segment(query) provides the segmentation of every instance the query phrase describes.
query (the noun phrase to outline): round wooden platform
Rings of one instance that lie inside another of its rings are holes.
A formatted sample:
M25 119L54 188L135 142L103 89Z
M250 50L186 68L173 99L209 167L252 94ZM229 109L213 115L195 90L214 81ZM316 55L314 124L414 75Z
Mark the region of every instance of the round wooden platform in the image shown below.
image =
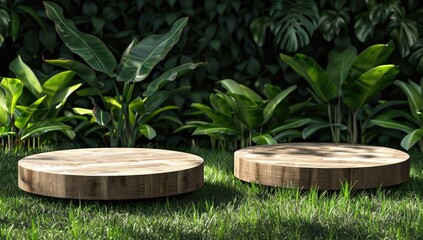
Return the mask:
M143 148L90 148L88 149L81 149L57 151L37 154L23 158L18 163L18 185L22 190L36 194L61 198L96 200L109 200L132 199L150 198L174 195L193 191L203 186L204 178L204 172L203 159L197 155L174 151Z
M322 190L339 190L346 181L355 189L365 189L396 185L406 182L409 178L409 155L401 151L389 148L359 145L323 143L288 143L283 144L249 147L236 151L234 155L234 173L236 177L244 181L257 183L270 186L310 189L312 187L317 187Z

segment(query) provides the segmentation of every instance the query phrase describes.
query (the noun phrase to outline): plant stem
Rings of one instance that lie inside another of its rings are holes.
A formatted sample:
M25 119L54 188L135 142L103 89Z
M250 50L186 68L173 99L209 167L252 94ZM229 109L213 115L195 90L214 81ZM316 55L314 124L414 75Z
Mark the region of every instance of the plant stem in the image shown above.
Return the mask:
M331 110L331 106L329 102L328 101L327 106L328 118L330 126L331 133L333 142L336 143L338 143L339 142L336 135L335 134L333 124L333 122Z
M352 144L356 144L357 142L358 137L358 133L357 116L357 110L352 110L352 138L351 142Z

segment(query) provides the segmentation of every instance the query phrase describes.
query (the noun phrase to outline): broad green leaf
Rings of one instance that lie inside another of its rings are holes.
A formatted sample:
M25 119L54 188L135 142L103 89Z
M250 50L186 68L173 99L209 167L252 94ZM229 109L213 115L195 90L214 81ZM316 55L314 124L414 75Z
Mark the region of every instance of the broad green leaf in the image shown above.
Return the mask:
M267 28L268 28L270 23L269 20L270 20L268 16L261 16L252 20L249 27L253 37L253 39L259 47L262 47L264 44L266 36Z
M215 111L220 113L228 117L232 117L232 111L230 105L225 101L229 99L221 96L221 94L215 94L211 93L209 97L209 101L211 106Z
M236 105L235 114L239 119L242 123L243 123L250 129L254 129L258 127L263 125L264 120L263 109L262 105L252 104L253 102L248 98L242 95L232 94L231 94L235 99Z
M20 56L19 56L13 60L10 64L9 67L11 71L15 74L16 78L17 78L23 82L23 83L31 92L33 94L38 98L42 97L44 95L42 87L40 84L38 79L34 73L22 60Z
M113 109L120 110L122 109L122 105L121 102L114 98L109 96L104 96L103 99L105 103L110 109L115 110Z
M197 68L197 67L206 64L204 63L186 63L171 69L165 72L148 84L146 91L142 94L145 96L150 96L152 95L167 84L169 82L174 80L178 77L182 75L190 70Z
M271 118L276 108L290 93L294 91L297 87L296 85L293 85L282 91L269 101L266 105L263 111L264 119L263 124L267 123Z
M9 125L10 123L10 116L7 111L5 96L6 98L5 93L0 87L0 126Z
M270 84L265 84L264 87L263 92L265 96L269 99L271 99L273 98L283 90L278 86L277 86Z
M21 10L29 14L39 25L42 29L44 31L45 31L45 27L41 19L35 10L28 6L24 5L18 5L16 8Z
M270 31L274 34L276 42L283 51L295 52L300 48L309 44L310 40L318 26L319 16L319 12L315 1L274 1L270 9Z
M47 95L45 101L49 107L52 105L53 98L61 91L65 88L68 87L75 74L71 71L64 71L55 75L50 78L42 85L43 93Z
M4 137L12 135L16 135L16 133L15 132L11 132L10 129L10 127L8 126L1 126L0 129L0 137Z
M70 139L71 139L71 140L75 138L76 134L73 130L69 129L64 129L59 131L61 132L65 135Z
M280 141L281 139L296 138L302 138L302 132L300 130L294 129L288 129L290 130L285 130L281 132L280 132L273 138L277 141Z
M213 123L225 125L230 124L228 123L232 122L232 119L225 115L215 110L204 104L200 103L193 103L192 102L191 107L199 110L205 115L211 119Z
M11 78L3 78L3 79L0 84L0 87L4 90L5 94L5 99L4 97L6 107L9 114L14 114L17 101L22 94L24 85L19 79Z
M90 68L84 64L81 63L73 60L63 59L53 59L49 60L43 60L50 64L62 67L73 71L86 82L92 87L96 89L100 89L103 87L103 83L98 81L95 72Z
M37 100L29 106L24 109L19 116L19 117L16 118L14 122L15 126L20 129L24 128L28 122L31 118L33 114L37 109L39 105L43 102L46 97L45 95Z
M252 139L254 143L261 145L268 145L277 144L277 142L273 137L268 134L260 134L262 135L254 136Z
M337 96L340 97L342 90L342 86L344 82L348 76L349 71L357 55L357 51L355 47L350 46L341 52L334 48L329 52L328 57L328 64L326 70L328 76L330 81L334 82L337 87L338 91Z
M169 96L169 92L167 91L159 91L151 96L144 98L144 102L145 110L146 114L149 114L157 109L167 100Z
M203 125L196 128L192 135L212 135L216 134L221 135L219 134L226 135L238 135L241 133L236 129L234 129L229 127L213 125L214 124L206 124L208 125Z
M380 65L382 66L375 67L364 73L357 79L353 82L349 84L345 84L343 90L344 93L343 100L350 108L355 109L359 109L371 100L374 96L385 88L391 85L394 79L399 72L399 70L396 66L392 65Z
M410 127L402 123L391 119L385 118L374 118L376 119L372 119L371 122L372 123L378 126L385 128L393 129L401 131L407 133L409 133L413 131L413 128Z
M401 81L397 80L393 83L397 86L400 87L407 97L410 110L410 111L412 115L415 119L420 119L420 117L418 113L422 108L423 110L423 99L422 95L417 92L411 85Z
M127 47L123 53L119 64L124 64L124 63L126 60L128 55L133 47L139 42L137 38L134 38L131 42Z
M53 105L55 109L58 109L62 107L65 103L70 95L78 89L82 84L80 83L65 88L59 91L52 99L50 107L53 107Z
M281 125L275 128L270 130L269 133L273 134L277 134L282 131L303 126L311 121L311 119L307 118L303 119L293 119L284 121Z
M162 107L158 109L157 109L149 114L144 116L143 121L145 123L147 123L153 119L161 113L167 111L171 110L175 110L180 109L176 106L172 105L168 106Z
M146 124L142 124L139 129L139 130L143 136L147 137L150 141L151 140L156 137L156 132L150 125Z
M41 136L46 133L48 132L55 131L69 130L73 129L69 126L65 124L59 122L47 120L46 121L38 122L35 123L28 128L20 129L22 130L18 133L21 135L21 140L26 140L24 139L31 138Z
M93 111L92 109L78 108L76 107L71 109L76 113L80 115L88 115L93 116Z
M141 115L145 113L145 109L144 102L140 97L138 97L132 101L129 105L129 109L133 111L135 113L137 113Z
M10 30L10 34L12 38L12 41L15 42L18 37L20 28L21 27L20 20L19 16L16 11L14 11L11 13Z
M296 54L293 58L283 54L280 54L281 59L294 69L293 70L307 81L314 92L319 99L324 102L327 102L337 96L337 91L336 84L330 80L327 74L312 58L302 54Z
M342 124L331 124L324 122L320 123L315 123L303 129L302 135L304 139L306 139L317 131L321 129L332 127L337 128L341 130L345 130L349 128L348 127Z
M164 34L150 35L143 39L131 49L124 62L121 70L117 78L118 81L131 81L136 82L141 81L148 77L148 76L156 64L165 58L168 53L178 41L185 25L187 24L188 18L181 18L174 23L171 28L170 31Z
M246 97L252 101L257 102L261 102L263 101L262 97L251 89L246 86L242 84L240 84L231 79L225 79L220 81L221 85L229 92L232 93Z
M423 128L418 128L420 129L416 129L408 134L402 139L401 143L401 147L402 147L407 150L408 150L423 137Z
M394 50L395 46L391 40L388 44L379 44L373 45L369 47L362 51L356 59L351 67L348 77L346 81L350 82L354 81L361 75L371 69L386 62Z
M62 8L56 4L52 2L45 1L44 4L48 18L55 22L56 31L67 47L73 52L81 57L89 65L96 70L107 74L110 76L115 76L114 70L116 67L116 61L113 55L101 40L92 35L81 32L78 30L73 21L69 20L64 17Z
M112 118L112 114L103 110L95 103L94 99L91 99L94 106L93 110L92 111L94 117L97 123L102 126L105 126L113 120Z

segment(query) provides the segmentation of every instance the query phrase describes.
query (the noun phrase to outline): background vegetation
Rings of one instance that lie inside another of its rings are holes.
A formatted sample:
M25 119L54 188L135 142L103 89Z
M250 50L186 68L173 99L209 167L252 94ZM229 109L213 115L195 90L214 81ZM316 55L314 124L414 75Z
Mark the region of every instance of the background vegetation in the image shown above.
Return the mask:
M249 87L263 97L267 98L265 86L271 84L284 89L297 85L296 89L278 107L280 112L269 122L304 119L310 119L310 115L315 116L316 102L308 90L309 85L279 57L279 52L290 56L301 53L312 58L322 66L326 66L331 61L329 53L335 51L341 52L353 46L358 53L373 45L391 42L395 47L387 62L399 67L398 80L419 83L423 66L423 20L420 14L423 10L423 3L411 0L391 0L387 1L367 0L346 1L318 0L237 1L219 0L194 1L190 0L132 1L81 0L77 1L54 1L64 8L66 17L71 19L81 31L95 35L103 41L115 57L119 58L134 37L141 39L154 33L165 33L176 20L189 15L189 20L178 42L166 58L151 73L155 76L181 64L193 62L207 62L206 66L193 70L168 85L166 89L190 87L190 94L175 94L168 104L178 106L179 110L162 114L162 120L149 123L157 130L156 141L165 141L173 145L181 142L190 143L193 130L182 130L172 135L174 130L193 120L210 121L209 115L199 113L197 109L188 107L193 103L210 104L210 96L215 90L225 91L219 80L230 79ZM80 60L65 47L54 31L54 23L48 19L41 2L24 0L0 0L0 18L0 76L12 77L14 73L7 67L19 54L24 62L28 64L42 83L60 70L42 60L61 57ZM399 87L391 84L383 91L377 93L362 110L363 114L358 113L360 124L365 124L368 131L381 132L380 127L390 127L394 130L384 130L383 134L364 142L372 144L396 144L411 131L392 127L392 123L371 122L369 118L378 104L391 100L407 100ZM330 128L316 128L303 132L304 128L320 123L329 116L322 116L295 130L288 125L286 135L258 130L256 142L266 143L279 141L303 140L305 135L307 141L331 141ZM76 128L81 122L75 121L71 122L77 131L76 136L90 146L107 145L102 131L86 131L84 127ZM71 107L91 108L91 101L73 93L62 113L71 112ZM388 104L385 110L411 111L411 116L416 109L408 109L407 103ZM194 136L194 141L201 143L204 139L209 146L209 138ZM404 117L400 120L415 129L415 123ZM237 128L252 129L240 121ZM382 115L382 120L393 118ZM83 82L76 77L75 84ZM345 120L349 112L343 112ZM274 125L267 128L283 127ZM234 146L231 142L225 146ZM272 139L262 134L268 134Z

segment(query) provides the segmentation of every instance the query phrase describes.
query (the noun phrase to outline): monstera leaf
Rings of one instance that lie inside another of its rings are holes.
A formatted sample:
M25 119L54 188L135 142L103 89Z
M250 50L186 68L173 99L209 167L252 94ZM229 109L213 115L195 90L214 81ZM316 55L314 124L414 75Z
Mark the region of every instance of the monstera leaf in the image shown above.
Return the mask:
M314 33L318 25L319 17L318 10L314 0L309 0L299 1L293 0L279 0L274 2L272 6L271 5L270 16L271 20L270 27L271 32L275 35L275 40L282 51L295 52L300 48L306 45L310 42L310 38Z

